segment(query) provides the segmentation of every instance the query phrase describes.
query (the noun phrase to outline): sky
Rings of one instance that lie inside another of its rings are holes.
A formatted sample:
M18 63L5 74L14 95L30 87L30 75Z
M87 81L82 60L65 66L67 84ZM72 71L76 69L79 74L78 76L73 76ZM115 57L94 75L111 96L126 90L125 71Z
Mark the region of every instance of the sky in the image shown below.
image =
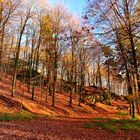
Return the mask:
M86 4L86 0L49 0L49 2L53 4L58 2L62 2L65 6L66 4L66 6L71 12L80 16L81 14L82 16L82 13L84 10Z

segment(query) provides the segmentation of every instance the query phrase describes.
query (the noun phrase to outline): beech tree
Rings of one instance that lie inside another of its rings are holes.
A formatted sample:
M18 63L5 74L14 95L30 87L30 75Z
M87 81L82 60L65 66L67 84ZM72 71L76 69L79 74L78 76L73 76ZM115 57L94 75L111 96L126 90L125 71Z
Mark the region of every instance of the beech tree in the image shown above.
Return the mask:
M28 6L26 10L28 11L24 14L26 15L21 15L20 20L19 30L17 44L16 52L15 57L14 68L14 72L12 86L12 91L11 95L13 98L16 86L16 80L17 74L17 70L19 58L21 45L22 38L26 27L28 21L33 15L32 10L32 6L29 6L29 8ZM23 10L25 10L24 8Z
M52 106L55 107L55 99L56 87L58 71L58 66L60 58L61 55L65 47L66 47L63 41L64 37L65 39L64 33L66 30L67 24L70 18L70 16L68 12L67 13L65 9L62 5L58 4L59 5L55 5L54 9L52 11L48 11L47 15L43 17L43 24L47 27L43 28L43 33L42 33L44 40L43 38L45 44L47 53L46 56L48 53L48 62L49 64L51 60L52 65L47 68L48 72L48 82L49 80L48 86L52 85ZM50 72L52 73L52 77L50 81ZM50 83L52 80L52 84ZM48 42L48 43L46 42L47 40ZM52 69L49 69L50 68Z
M8 30L11 25L12 25L11 22L14 18L12 17L14 17L19 6L21 2L21 0L1 0L0 3L0 67L1 71L2 69L3 60L2 62L3 52L5 48L5 46L4 48L6 41L5 43L6 39L7 34L9 34Z
M138 70L138 66L136 49L135 49L137 46L135 41L138 36L137 32L139 29L138 25L139 23L139 19L137 18L138 12L139 14L137 4L139 3L134 3L136 2L132 0L128 1L127 0L119 1L112 1L105 0L100 3L95 0L93 0L89 2L89 3L87 19L93 19L95 24L95 28L98 28L99 33L98 34L102 40L100 41L105 43L103 44L113 45L117 48L119 48L121 57L123 61L123 63L125 67L127 81L128 91L129 95L133 95L133 97L130 102L131 102L132 106L130 104L130 114L131 114L133 118L135 115L134 100L137 100L138 98L139 77ZM104 7L103 9L100 7ZM122 37L123 35L123 39L122 41ZM92 16L95 15L94 17Z

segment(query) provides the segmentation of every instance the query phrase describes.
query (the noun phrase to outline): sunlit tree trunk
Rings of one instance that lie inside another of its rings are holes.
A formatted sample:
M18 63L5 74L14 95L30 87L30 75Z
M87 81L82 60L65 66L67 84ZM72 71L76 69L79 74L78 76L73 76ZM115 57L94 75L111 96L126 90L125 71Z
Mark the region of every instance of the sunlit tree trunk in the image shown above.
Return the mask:
M41 34L39 34L39 37L36 50L36 57L35 70L35 78L38 74L38 71L39 59L40 46L41 40ZM32 95L31 99L34 100L34 96L35 86L36 82L37 84L36 77L33 83L32 90Z

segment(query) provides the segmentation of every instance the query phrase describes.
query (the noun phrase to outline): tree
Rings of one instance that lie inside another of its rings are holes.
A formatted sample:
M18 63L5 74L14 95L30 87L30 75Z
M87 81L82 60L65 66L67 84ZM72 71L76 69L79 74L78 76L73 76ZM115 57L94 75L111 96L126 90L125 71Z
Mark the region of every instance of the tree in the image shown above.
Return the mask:
M50 62L52 62L51 69L50 68L52 75L52 106L55 107L55 97L56 89L58 66L60 58L61 55L63 50L66 46L63 44L64 32L66 31L66 27L69 20L70 16L66 11L62 5L58 4L59 5L55 5L54 9L52 11L48 11L47 15L43 17L43 25L47 26L44 28L43 26L42 30L46 32L42 32L44 42L46 47L46 51L48 51L49 64ZM50 75L50 71L48 71L48 75ZM50 84L50 76L49 78L49 86ZM46 41L48 41L47 45L46 42ZM48 49L52 48L51 49L51 50Z
M139 78L137 61L136 48L135 50L136 44L135 42L136 38L137 32L139 29L137 25L139 24L139 21L137 17L138 12L137 7L135 1L131 0L129 1L125 0L121 1L109 1L107 0L100 3L96 0L92 0L89 4L89 11L88 18L93 19L96 27L101 29L97 31L103 31L97 34L103 39L101 42L106 42L103 44L110 44L115 46L120 49L120 53L118 54L122 57L126 72L126 76L128 83L128 91L129 95L133 95L132 94L137 96L138 90L138 85ZM133 118L135 115L133 99L132 101L132 114ZM133 70L129 74L129 69ZM122 39L122 35L124 39L123 41ZM130 79L132 75L133 79ZM101 6L105 8L102 9ZM131 88L134 87L134 90ZM93 14L95 15L93 18Z
M21 43L23 35L24 32L28 21L33 15L32 14L32 6L29 6L27 10L27 14L26 12L24 16L22 14L21 21L21 22L19 30L19 35L17 43L16 56L15 57L14 72L12 86L12 91L11 95L13 98L15 90L16 86L16 80L17 74L17 70L19 59L21 44Z
M5 1L0 1L0 67L2 71L2 65L3 61L2 63L3 52L5 48L4 49L5 40L6 35L7 37L6 33L9 27L9 25L15 14L15 13L20 5L21 1L22 0L3 0Z

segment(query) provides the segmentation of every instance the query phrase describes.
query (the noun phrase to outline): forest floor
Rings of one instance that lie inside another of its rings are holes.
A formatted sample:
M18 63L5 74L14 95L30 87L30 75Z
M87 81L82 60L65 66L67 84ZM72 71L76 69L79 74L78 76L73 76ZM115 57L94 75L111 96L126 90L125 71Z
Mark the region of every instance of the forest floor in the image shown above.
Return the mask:
M140 130L133 130L125 129L126 128L121 126L121 128L124 128L123 130L119 129L112 129L115 127L110 127L105 123L101 123L104 121L97 119L90 120L88 119L81 119L61 118L41 118L32 120L20 121L0 122L0 140L140 140ZM117 125L120 123L115 123L111 125Z
M31 99L31 93L28 93L28 88L26 84L22 85L20 81L17 81L16 91L15 92L14 97L11 97L12 87L12 82L11 77L7 76L3 77L5 79L0 81L0 114L5 113L11 113L13 114L18 112L22 109L21 108L27 111L37 114L51 116L55 116L79 118L79 117L86 118L100 117L107 118L116 118L116 119L124 116L128 118L128 109L129 105L126 101L116 100L118 101L113 100L111 106L100 103L96 103L96 105L94 109L85 104L81 103L79 107L78 103L79 105L79 98L77 94L77 96L73 95L73 102L72 107L69 107L69 93L65 93L61 94L60 93L56 93L55 98L55 108L51 107L52 101L52 96L48 96L48 99L46 103L46 93L44 89L42 93L39 87L35 87L35 99L33 102ZM126 115L120 115L121 112L125 112Z
M27 139L32 140L63 140L78 140L76 139L83 140L113 140L111 139L120 140L140 140L140 130L137 128L140 128L140 122L132 122L130 123L125 121L121 122L122 126L120 126L120 122L115 122L112 120L130 119L128 113L128 109L129 105L126 101L116 100L118 101L113 100L111 106L100 103L97 103L94 109L82 103L78 107L78 96L73 96L73 106L69 108L69 94L67 93L60 94L56 92L55 105L55 109L51 105L52 97L48 95L48 99L47 103L45 100L46 94L44 89L41 95L41 91L39 87L35 87L35 99L33 102L31 99L31 93L28 93L28 88L26 84L22 85L20 81L17 81L17 86L16 91L14 97L10 96L11 92L12 84L10 76L5 76L3 80L0 81L0 116L8 113L13 114L17 114L23 109L31 113L38 115L42 115L43 117L27 120L25 119L24 121L20 119L16 120L8 121L0 121L0 140L12 140L16 139L21 140ZM108 121L113 123L103 122L107 119L112 119ZM6 115L6 119L0 118L2 120L8 120L8 117ZM132 125L136 123L136 125Z

